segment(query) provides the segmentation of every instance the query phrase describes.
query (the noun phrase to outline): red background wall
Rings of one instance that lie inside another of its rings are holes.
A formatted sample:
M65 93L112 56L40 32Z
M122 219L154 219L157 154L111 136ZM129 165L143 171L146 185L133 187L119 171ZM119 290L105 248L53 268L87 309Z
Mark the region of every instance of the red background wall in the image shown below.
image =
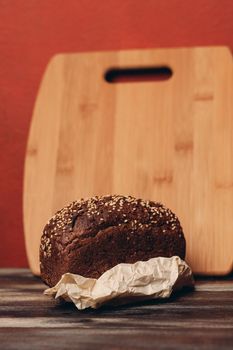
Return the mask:
M22 189L24 156L32 111L39 83L47 62L53 54L60 52L156 47L194 46L201 45L228 45L233 50L233 0L228 0L95 0L0 0L0 167L0 266L27 266L24 244L22 218Z

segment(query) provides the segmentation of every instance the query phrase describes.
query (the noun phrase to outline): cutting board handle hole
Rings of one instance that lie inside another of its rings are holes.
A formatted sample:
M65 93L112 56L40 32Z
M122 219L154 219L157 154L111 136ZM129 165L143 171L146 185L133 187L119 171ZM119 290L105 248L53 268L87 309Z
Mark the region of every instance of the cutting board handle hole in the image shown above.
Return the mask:
M104 79L109 83L135 82L156 81L162 81L170 79L173 73L170 67L166 66L156 66L154 67L144 67L136 68L138 67L130 68L112 68L106 71L104 75Z

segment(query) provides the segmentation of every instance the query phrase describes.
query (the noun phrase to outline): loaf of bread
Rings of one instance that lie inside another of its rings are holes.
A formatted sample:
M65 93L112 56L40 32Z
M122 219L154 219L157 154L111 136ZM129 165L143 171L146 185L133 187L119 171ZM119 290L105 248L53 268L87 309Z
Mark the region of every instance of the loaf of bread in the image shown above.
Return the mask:
M107 270L120 263L134 263L138 261L145 261L157 256L169 257L177 255L183 259L185 255L185 240L181 225L176 215L163 205L152 201L146 201L129 196L110 196L95 197L75 201L55 214L45 226L41 240L40 251L40 257L41 277L47 285L54 286L65 272L75 273L87 277L97 278Z

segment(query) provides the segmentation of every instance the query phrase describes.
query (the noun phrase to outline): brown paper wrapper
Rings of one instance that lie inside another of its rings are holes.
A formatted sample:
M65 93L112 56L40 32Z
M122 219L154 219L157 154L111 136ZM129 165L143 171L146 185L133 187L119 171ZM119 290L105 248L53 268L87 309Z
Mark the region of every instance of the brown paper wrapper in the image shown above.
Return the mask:
M110 304L114 305L132 302L140 300L163 298L169 298L172 292L180 289L184 287L194 287L194 281L191 269L186 262L181 259L177 256L170 257L172 258L159 257L151 259L147 261L139 261L133 264L122 263L115 266L101 275L98 279L88 278L79 275L68 273L64 274L58 283L53 287L45 290L44 294L57 298L60 297L67 301L73 302L79 310L90 308L97 308L105 304Z

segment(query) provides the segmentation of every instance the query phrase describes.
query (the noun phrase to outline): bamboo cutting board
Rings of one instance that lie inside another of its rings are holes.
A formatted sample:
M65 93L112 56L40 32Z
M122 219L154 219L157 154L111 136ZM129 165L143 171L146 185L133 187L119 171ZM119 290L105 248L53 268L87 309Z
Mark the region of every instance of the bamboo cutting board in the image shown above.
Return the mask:
M224 47L160 49L68 54L59 54L52 59L47 68L41 83L34 110L26 153L24 187L24 222L27 253L31 269L34 273L39 274L38 252L41 233L46 222L55 211L77 198L108 194L125 194L163 202L177 214L181 221L187 241L187 261L196 273L213 274L225 274L231 270L233 261L233 92L232 57L230 51ZM109 83L104 78L109 69L144 68L149 67L169 67L173 73L169 79L161 81L150 81Z

